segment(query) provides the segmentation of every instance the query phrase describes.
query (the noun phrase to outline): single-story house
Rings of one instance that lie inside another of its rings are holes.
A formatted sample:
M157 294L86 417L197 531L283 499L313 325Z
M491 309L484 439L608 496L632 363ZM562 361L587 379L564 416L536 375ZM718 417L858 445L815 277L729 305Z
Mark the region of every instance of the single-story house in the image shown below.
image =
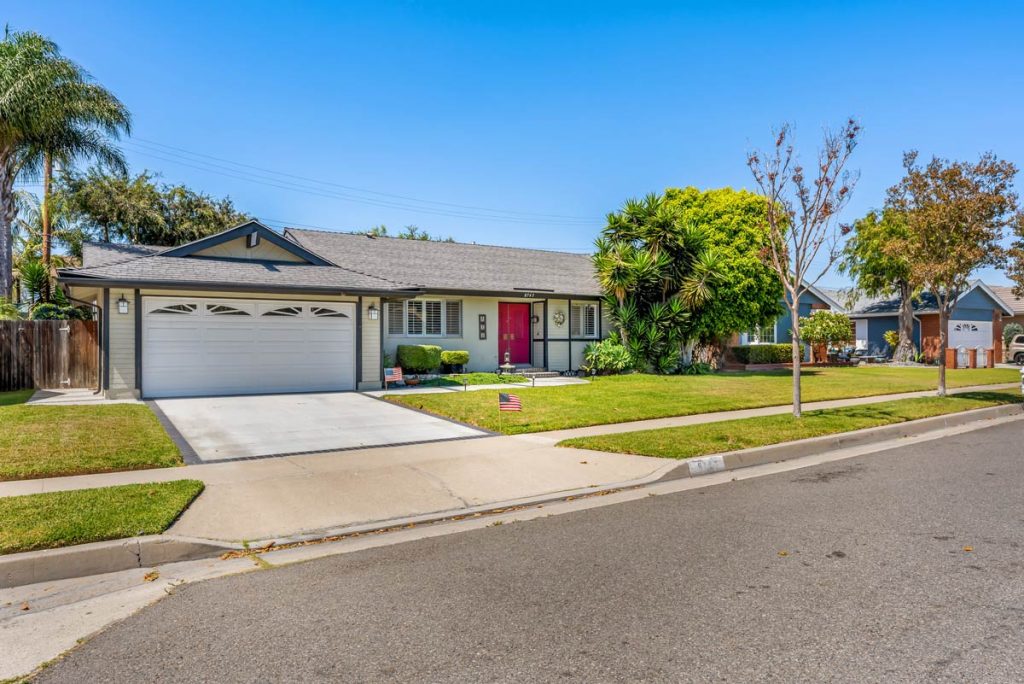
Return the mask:
M1014 294L1013 287L1007 286L990 286L990 289L1013 311L1012 315L1003 315L1002 322L1004 327L1010 323L1016 323L1024 327L1024 297L1020 297Z
M517 366L562 371L579 369L584 346L605 336L609 328L601 303L601 291L588 255L483 245L412 240L290 228L280 234L255 221L187 244L171 248L100 243L85 244L82 267L60 269L58 279L71 298L99 309L103 388L108 396L159 397L369 389L381 387L385 360L392 364L399 344L433 344L470 353L469 370L493 371L506 361Z
M733 338L732 343L740 345L775 344L789 344L792 340L792 319L786 302L782 301L783 314L776 319L770 324L756 327L749 331L740 333ZM821 310L844 311L843 307L837 299L834 293L811 285L799 300L799 317L804 318L810 316L813 312ZM804 355L805 360L809 360L811 350L807 348Z
M992 288L979 280L974 282L958 299L950 317L948 332L948 347L979 348L994 349L995 363L1002 361L1002 329L1004 316L1013 315L1013 311ZM885 331L898 330L900 301L898 297L859 301L852 306L850 317L854 323L857 348L871 353L888 354L892 351L884 339ZM924 292L913 300L914 323L913 340L929 362L937 360L940 345L938 304L931 292Z

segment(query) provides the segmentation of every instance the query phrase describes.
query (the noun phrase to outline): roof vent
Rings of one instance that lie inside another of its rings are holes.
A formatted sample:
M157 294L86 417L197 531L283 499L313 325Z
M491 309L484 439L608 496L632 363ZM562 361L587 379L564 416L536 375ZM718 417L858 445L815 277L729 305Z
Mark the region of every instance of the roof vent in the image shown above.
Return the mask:
M247 248L253 248L259 245L260 240L260 236L257 231L253 231L246 236L246 244Z

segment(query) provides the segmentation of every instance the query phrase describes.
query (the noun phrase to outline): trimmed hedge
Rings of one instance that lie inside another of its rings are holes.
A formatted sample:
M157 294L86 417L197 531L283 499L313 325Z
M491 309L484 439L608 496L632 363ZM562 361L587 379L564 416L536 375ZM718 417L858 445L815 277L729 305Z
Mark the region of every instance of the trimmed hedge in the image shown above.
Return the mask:
M469 351L459 351L455 350L451 351L441 351L440 357L440 361L443 365L456 366L463 366L469 363L470 356Z
M398 345L397 350L398 365L406 372L419 373L427 373L440 367L441 361L441 347L433 345Z
M739 363L744 364L769 364L790 363L792 359L792 351L791 344L768 344L735 346L730 349ZM800 345L801 359L805 352L805 345Z

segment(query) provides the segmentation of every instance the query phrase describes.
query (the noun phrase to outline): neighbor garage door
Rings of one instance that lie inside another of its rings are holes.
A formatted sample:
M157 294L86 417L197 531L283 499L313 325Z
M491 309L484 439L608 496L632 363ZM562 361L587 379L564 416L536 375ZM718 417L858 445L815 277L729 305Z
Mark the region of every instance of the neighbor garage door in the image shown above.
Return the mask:
M355 387L355 307L353 303L265 300L143 297L142 330L142 392L145 397L161 397L315 391L349 390Z
M954 320L949 322L949 346L953 348L965 347L969 349L979 347L989 348L993 347L992 326L992 321L960 321Z

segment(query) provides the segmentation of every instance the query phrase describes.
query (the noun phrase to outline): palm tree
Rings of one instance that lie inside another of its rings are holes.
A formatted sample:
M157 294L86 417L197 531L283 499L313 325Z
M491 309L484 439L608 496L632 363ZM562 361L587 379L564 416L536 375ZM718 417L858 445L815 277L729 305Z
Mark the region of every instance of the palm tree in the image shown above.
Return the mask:
M19 192L16 197L17 217L12 228L13 249L12 270L12 293L18 300L23 293L28 296L29 304L33 305L39 301L48 301L55 269L73 265L77 260L68 256L54 254L47 265L43 258L44 233L43 228L43 204L33 193ZM72 229L68 226L65 213L59 210L51 215L52 239L65 240Z
M43 214L44 237L43 260L50 261L50 186L54 161L68 163L77 158L90 157L120 168L124 167L123 155L110 141L130 129L130 117L124 106L111 93L92 81L91 77L77 64L61 55L58 45L36 33L6 31L0 46L0 297L8 296L11 287L13 266L13 225L17 216L14 183L19 175L42 176L44 185Z

